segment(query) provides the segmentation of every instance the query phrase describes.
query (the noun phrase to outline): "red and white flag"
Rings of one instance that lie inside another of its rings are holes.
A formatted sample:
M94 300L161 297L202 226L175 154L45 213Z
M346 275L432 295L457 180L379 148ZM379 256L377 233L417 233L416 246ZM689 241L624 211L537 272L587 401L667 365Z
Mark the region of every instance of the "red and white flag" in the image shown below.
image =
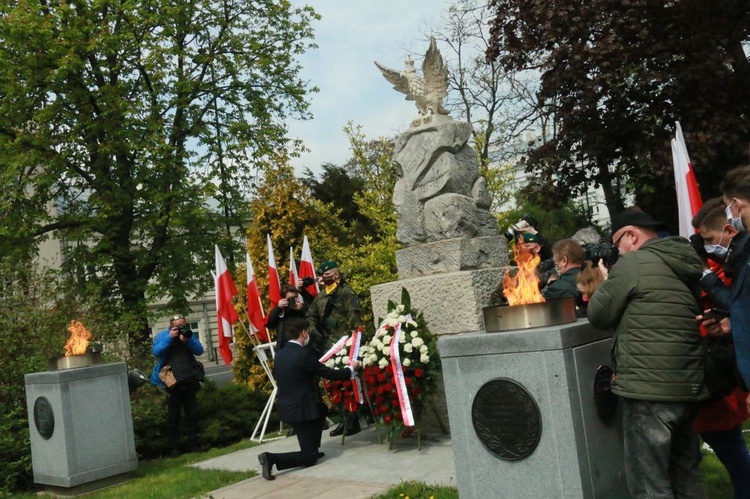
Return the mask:
M233 297L238 294L234 281L231 274L227 268L224 260L220 252L218 245L215 245L215 274L216 294L219 352L226 365L232 362L233 358L232 352L230 346L233 331L232 326L239 318L236 310L232 302Z
M300 278L312 277L316 282L305 289L313 296L317 296L319 292L319 289L314 269L314 266L307 236L304 236L299 273Z
M281 299L280 288L280 281L270 236L271 235L267 234L268 258L268 290L270 305L269 311L273 309Z
M298 274L293 252L293 247L290 247L290 252L289 275L289 284L296 288L297 284Z
M703 204L694 173L692 165L690 161L680 124L676 121L676 130L675 137L671 142L677 198L679 225L679 235L683 237L688 238L696 232L691 223L692 219L697 213Z
M253 333L257 335L258 339L263 343L267 343L269 340L268 332L265 326L264 313L257 283L251 262L249 254L246 254L247 282L247 313L250 323L254 329Z

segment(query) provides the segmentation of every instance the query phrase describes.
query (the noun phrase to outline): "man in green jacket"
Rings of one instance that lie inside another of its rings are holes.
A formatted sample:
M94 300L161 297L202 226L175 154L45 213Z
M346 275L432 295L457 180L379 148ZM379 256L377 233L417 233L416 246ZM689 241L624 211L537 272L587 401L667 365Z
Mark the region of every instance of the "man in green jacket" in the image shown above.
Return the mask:
M705 497L699 470L699 440L693 426L700 401L708 397L703 381L703 352L696 316L701 312L697 299L697 286L702 274L701 260L688 241L679 237L658 238L657 231L665 226L641 211L625 211L612 220L612 238L614 246L622 256L593 294L588 306L588 318L594 326L601 329L614 329L613 357L615 362L612 390L623 399L623 430L626 478L631 497Z
M334 261L327 261L318 266L317 273L321 278L323 286L308 310L306 317L311 326L311 344L320 358L339 338L350 333L361 325L361 317L362 309L357 295L352 288L347 285L339 272L338 263ZM347 418L345 413L340 425L331 432L331 436L342 435L344 428L344 423L346 419L346 433L351 435L360 431L359 419L356 413Z

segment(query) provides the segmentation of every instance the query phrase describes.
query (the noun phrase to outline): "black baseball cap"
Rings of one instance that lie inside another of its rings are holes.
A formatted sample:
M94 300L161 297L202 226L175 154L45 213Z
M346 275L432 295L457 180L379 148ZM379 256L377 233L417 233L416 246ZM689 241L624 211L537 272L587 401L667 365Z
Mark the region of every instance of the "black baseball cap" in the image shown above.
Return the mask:
M657 231L666 230L667 227L665 223L653 219L651 216L644 212L632 210L625 210L615 217L612 221L611 230L612 236L624 227L632 225L633 226L656 229Z

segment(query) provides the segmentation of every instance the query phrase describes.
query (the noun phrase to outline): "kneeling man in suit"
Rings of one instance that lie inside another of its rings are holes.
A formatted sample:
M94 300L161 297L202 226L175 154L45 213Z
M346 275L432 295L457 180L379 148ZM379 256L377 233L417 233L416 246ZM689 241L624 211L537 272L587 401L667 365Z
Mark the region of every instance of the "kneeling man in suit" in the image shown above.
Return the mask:
M258 458L262 468L263 477L268 480L275 480L272 472L274 464L279 471L290 468L315 465L322 454L318 451L321 441L321 435L327 413L327 408L321 399L317 379L321 377L331 380L341 380L352 379L360 363L341 369L332 369L320 363L312 348L307 347L310 339L309 322L304 319L295 317L289 319L286 325L287 343L284 348L277 351L274 364L274 372L278 387L277 409L279 418L293 427L299 443L300 451L284 453L261 453Z

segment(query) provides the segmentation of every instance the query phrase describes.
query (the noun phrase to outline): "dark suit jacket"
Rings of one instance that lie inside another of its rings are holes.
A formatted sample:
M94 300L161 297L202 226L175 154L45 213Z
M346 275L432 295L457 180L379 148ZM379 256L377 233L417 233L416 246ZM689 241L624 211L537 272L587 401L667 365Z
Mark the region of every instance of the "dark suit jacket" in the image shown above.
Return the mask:
M278 385L277 408L279 418L288 423L294 423L315 420L323 416L320 406L321 402L317 384L319 376L331 380L345 380L350 378L352 372L348 369L331 369L320 363L311 347L303 347L297 343L289 341L285 347L277 352L274 364L274 373Z

